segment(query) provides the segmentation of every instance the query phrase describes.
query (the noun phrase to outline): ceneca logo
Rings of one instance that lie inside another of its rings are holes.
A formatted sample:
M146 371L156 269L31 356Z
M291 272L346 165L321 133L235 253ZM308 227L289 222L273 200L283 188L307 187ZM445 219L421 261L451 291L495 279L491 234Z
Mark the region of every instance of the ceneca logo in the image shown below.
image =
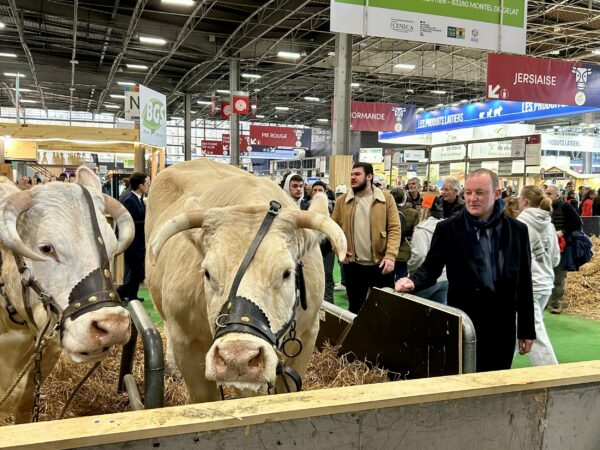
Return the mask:
M305 132L301 129L294 129L294 133L296 138L296 143L294 144L298 147L300 147L302 144L301 139L304 133Z
M399 19L391 19L390 25L391 29L397 32L404 33L409 33L413 31L414 29L412 22L410 21Z
M405 111L406 113L407 108L403 107L393 107L391 108L395 116L396 123L394 127L395 131L398 132L402 131L403 127L402 125L402 121Z

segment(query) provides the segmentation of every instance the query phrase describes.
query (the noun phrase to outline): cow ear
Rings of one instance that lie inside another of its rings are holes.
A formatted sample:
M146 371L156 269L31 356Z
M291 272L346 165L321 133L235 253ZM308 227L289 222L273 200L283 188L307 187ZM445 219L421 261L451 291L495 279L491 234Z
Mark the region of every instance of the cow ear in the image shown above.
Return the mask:
M77 169L76 176L76 182L80 185L85 187L93 191L101 192L101 187L99 178L96 175L91 169L85 166L81 166Z
M202 207L198 198L194 197L189 197L186 201L184 205L184 210L187 211L192 211L200 209L202 209Z

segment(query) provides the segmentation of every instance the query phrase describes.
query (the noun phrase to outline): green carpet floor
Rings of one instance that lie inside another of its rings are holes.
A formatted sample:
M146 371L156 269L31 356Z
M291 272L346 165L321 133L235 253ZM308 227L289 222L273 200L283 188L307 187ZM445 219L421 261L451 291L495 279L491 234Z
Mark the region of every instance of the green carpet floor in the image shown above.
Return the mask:
M600 360L600 322L573 316L566 313L555 315L546 312L544 316L546 327L558 359L560 363L564 363L593 360ZM147 289L141 289L139 293L141 297L145 298L144 305L150 316L155 323L160 323L161 319L153 307ZM345 291L334 291L334 300L335 304L345 309L349 308ZM530 367L529 357L517 355L513 362L513 368ZM334 268L334 278L338 283L340 279L340 272L337 262Z

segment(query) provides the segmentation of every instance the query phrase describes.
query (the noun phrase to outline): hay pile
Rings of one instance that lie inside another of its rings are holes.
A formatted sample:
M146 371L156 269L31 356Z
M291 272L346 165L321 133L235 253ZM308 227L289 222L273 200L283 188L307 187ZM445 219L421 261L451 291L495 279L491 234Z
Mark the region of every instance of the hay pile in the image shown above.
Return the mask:
M387 371L375 368L370 368L358 361L349 363L346 357L338 357L338 348L326 344L321 351L315 350L310 360L306 376L303 381L305 390L313 390L325 388L377 383L387 381ZM110 354L83 386L72 402L65 418L128 411L128 399L126 394L116 393L116 382L118 378L120 359L120 349L112 349ZM64 355L42 387L40 421L57 420L72 390L92 365L73 365ZM177 378L165 377L165 406L173 406L185 404L187 399L187 392L183 381ZM143 387L140 383L143 378L143 352L138 340L133 373L138 383L138 388L143 396ZM14 418L0 418L0 426L14 424Z
M565 309L571 314L580 316L596 320L600 320L600 238L592 237L592 241L594 248L594 255L591 261L581 267L579 272L568 272L566 287L564 295Z

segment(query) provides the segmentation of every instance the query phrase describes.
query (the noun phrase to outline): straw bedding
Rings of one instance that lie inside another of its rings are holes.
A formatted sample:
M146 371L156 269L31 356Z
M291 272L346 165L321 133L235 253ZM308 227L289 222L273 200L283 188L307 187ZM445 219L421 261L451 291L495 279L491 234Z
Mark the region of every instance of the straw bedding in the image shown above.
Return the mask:
M592 241L594 248L594 255L591 261L581 267L578 272L569 272L567 278L567 283L564 295L565 311L571 314L600 321L600 238L596 237L592 237Z
M315 349L310 360L306 375L303 381L305 390L313 390L325 388L377 383L387 381L387 371L369 367L360 361L348 362L346 358L338 356L338 348L325 344L321 351ZM128 399L126 394L116 392L116 382L119 373L120 349L113 349L110 354L79 391L64 418L128 411ZM54 420L58 417L72 390L89 369L91 365L74 365L63 356L52 373L42 386L40 420ZM180 378L165 377L165 406L185 405L187 398L187 392L183 382ZM138 340L133 374L138 382L139 391L143 392L141 381L143 377L143 352ZM14 424L14 418L0 418L0 426Z

